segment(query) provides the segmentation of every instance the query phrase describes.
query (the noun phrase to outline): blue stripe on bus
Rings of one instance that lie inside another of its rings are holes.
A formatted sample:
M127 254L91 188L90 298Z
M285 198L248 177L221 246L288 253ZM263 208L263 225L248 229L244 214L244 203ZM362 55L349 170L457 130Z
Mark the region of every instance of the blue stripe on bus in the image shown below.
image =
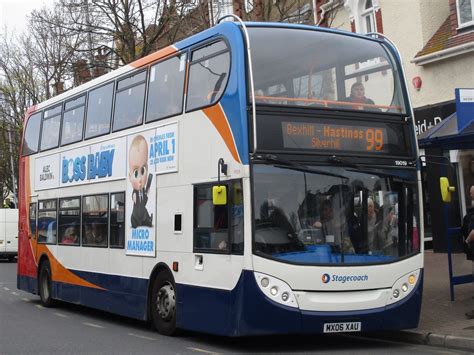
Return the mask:
M235 288L229 291L180 284L176 284L177 298L177 326L183 329L229 336L239 336L296 333L322 333L324 323L347 322L362 322L362 331L375 331L417 328L421 305L423 272L421 272L417 287L410 296L390 306L367 310L338 312L302 311L279 304L267 298L260 290L251 271L243 271ZM95 277L103 285L116 285L107 291L53 282L53 297L70 302L87 306L129 317L144 320L146 316L147 294L144 280L140 279L101 274ZM28 277L19 276L18 285L33 287L35 280ZM140 285L138 290L130 292L130 285ZM83 273L82 276L89 277L91 273ZM122 290L119 285L128 285Z

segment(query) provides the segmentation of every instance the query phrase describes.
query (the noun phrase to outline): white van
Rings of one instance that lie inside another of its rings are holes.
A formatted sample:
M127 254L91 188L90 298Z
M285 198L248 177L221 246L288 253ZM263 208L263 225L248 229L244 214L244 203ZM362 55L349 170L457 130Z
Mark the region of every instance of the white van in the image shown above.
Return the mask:
M11 262L17 256L18 252L18 209L0 209L0 258L8 258Z

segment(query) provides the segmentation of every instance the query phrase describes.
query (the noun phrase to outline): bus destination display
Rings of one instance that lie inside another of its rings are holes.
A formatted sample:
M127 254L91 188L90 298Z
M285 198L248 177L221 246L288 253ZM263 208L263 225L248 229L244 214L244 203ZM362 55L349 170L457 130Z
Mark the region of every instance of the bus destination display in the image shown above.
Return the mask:
M388 144L387 137L387 132L385 127L375 127L355 125L324 123L283 122L282 122L283 144L284 148L295 149L309 149L323 151L344 151L374 153L386 153Z

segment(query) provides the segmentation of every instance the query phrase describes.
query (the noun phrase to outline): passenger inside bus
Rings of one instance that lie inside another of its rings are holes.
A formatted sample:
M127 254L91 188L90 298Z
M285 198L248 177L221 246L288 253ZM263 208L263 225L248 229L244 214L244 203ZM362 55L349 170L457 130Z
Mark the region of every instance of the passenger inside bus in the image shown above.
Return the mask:
M342 248L342 252L347 253L355 253L354 247L350 238L345 216L341 215L340 211L334 211L331 200L327 199L322 201L321 212L321 218L323 234L327 243L333 245L337 249Z
M360 82L356 82L351 86L351 90L350 95L346 100L346 101L356 103L362 105L354 105L353 108L355 109L364 110L370 109L375 110L373 109L377 110L379 109L373 108L368 108L365 106L366 104L373 105L375 104L374 101L369 98L368 99L365 95L365 89L364 85Z
M76 228L77 227L71 226L65 229L61 242L63 244L77 244L78 242L78 234Z
M97 223L93 223L89 224L85 224L85 227L83 239L83 244L88 245L106 245L107 243L106 230L106 225L103 226Z

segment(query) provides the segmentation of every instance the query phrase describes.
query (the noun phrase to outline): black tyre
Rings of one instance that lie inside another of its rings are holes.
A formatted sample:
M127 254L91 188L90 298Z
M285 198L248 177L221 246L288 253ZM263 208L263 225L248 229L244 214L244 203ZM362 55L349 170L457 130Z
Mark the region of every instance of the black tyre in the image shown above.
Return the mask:
M151 315L154 326L160 334L167 335L176 335L176 299L175 284L171 275L167 272L160 272L155 279L153 283L152 293L150 303Z
M53 305L52 292L52 286L51 269L49 261L44 261L41 265L39 273L38 284L38 288L41 301L42 305L46 307L50 307Z

